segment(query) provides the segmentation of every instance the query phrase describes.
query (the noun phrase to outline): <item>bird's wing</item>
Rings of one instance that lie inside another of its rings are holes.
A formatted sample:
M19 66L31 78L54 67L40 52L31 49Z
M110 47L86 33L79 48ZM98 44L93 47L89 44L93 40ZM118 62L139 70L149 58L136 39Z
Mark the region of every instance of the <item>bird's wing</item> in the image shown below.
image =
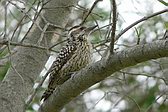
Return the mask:
M41 99L45 98L43 99L46 100L53 92L55 88L53 84L54 84L54 82L61 76L56 76L59 75L58 73L61 69L72 56L77 48L77 46L76 45L72 43L70 44L68 43L67 45L62 48L56 59L53 63L48 72L48 74L50 74L49 82L47 90L45 91Z

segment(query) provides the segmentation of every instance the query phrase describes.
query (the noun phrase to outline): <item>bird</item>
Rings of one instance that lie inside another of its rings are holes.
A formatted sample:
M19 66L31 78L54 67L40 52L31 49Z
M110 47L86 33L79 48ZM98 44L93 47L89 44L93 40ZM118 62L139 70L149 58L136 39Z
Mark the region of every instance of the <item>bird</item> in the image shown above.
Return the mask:
M54 91L58 86L59 85L61 85L70 78L72 74L78 71L86 66L90 63L92 59L91 52L92 48L88 38L90 34L97 26L97 25L90 27L80 26L76 26L71 28L68 35L68 40L66 44L60 51L57 56L55 60L52 64L48 72L49 74L49 83L47 88L43 94L41 98L41 101L43 98L44 102Z

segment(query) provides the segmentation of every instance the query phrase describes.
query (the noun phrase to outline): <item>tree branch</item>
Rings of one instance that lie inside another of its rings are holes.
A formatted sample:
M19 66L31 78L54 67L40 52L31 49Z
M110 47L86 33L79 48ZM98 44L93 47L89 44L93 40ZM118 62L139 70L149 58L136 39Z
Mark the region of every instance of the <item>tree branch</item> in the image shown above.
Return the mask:
M104 1L102 0L95 0L95 1L90 9L87 13L83 20L80 24L79 26L84 24L86 20L91 13L93 9L94 9L96 5L99 1Z
M138 45L132 48L124 50L115 54L111 55L110 55L108 59L103 59L97 62L92 64L81 70L73 76L56 90L54 92L41 106L39 110L39 112L57 112L61 110L65 104L66 104L85 90L98 82L103 80L107 77L116 72L124 68L135 65L142 62L147 61L151 59L155 59L164 57L168 57L168 40L161 40L155 42L142 45Z
M166 12L168 12L168 9L164 9L164 10L159 11L148 16L142 18L136 21L127 27L119 33L116 37L115 42L117 40L125 33L130 29L136 25L144 21L156 16L162 14Z
M113 22L112 27L111 36L110 49L110 53L113 54L114 47L115 37L116 28L117 20L117 10L116 1L114 0L112 0L112 4L113 8L112 6L113 10L113 13L112 24Z

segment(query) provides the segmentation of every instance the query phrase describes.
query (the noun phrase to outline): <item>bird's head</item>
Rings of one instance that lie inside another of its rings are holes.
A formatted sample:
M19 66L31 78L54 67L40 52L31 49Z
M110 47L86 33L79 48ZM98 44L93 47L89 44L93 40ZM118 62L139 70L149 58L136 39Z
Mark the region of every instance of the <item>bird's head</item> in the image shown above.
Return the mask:
M69 33L69 37L70 41L81 41L79 42L83 41L86 41L88 36L93 30L94 29L98 26L96 25L97 26L87 27L81 26L77 26L72 28Z

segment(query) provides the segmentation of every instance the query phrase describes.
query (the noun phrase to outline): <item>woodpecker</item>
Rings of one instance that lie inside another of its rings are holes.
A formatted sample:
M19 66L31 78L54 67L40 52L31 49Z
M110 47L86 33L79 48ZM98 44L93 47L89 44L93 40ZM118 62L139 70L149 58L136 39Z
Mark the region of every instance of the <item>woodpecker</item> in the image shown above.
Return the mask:
M89 41L88 40L89 35L93 29L97 27L98 26L88 27L89 28L82 26L76 26L71 29L68 35L68 39L67 43L60 51L56 59L53 63L49 71L49 82L47 90L46 90L42 96L41 100L44 99L44 101L51 95L56 88L57 86L62 84L69 79L74 72L78 71L88 65L91 61L91 46Z

